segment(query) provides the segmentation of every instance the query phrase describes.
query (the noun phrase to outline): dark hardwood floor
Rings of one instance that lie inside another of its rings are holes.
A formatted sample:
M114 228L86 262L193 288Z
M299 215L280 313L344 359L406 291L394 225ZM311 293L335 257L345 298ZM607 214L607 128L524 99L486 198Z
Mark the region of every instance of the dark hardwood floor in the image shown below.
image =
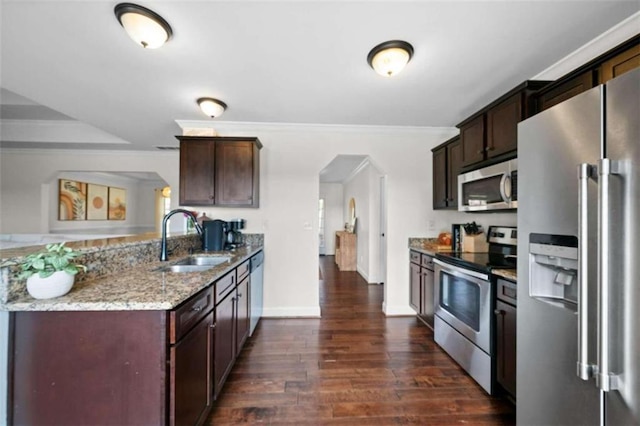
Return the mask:
M339 272L335 266L333 256L320 257L321 274L320 291L322 319L262 319L253 337L249 339L207 421L207 425L249 424L332 425L508 425L515 424L515 411L513 406L502 399L490 397L433 342L432 332L414 317L386 317L382 314L383 286L369 285L355 272Z

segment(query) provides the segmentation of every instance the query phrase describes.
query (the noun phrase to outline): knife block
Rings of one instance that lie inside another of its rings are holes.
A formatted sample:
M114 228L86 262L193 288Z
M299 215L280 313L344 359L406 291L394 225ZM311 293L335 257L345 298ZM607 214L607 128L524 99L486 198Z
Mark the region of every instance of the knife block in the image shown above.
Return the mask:
M483 233L474 235L470 235L465 233L462 240L462 252L488 252L488 244L486 240L486 235Z

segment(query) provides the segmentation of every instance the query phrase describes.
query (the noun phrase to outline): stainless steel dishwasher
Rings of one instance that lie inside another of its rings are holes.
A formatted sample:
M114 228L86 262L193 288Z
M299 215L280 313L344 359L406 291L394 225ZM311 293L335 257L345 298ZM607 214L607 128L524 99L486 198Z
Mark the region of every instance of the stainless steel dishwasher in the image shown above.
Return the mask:
M260 251L251 258L250 263L250 304L251 308L250 319L250 336L253 335L255 329L263 312L263 272L264 252Z

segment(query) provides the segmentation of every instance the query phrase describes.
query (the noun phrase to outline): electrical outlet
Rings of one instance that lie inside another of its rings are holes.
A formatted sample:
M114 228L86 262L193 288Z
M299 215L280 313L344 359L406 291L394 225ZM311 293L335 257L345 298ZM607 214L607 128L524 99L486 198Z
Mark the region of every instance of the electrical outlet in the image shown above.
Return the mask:
M428 221L428 231L435 231L435 220L431 219L429 220Z

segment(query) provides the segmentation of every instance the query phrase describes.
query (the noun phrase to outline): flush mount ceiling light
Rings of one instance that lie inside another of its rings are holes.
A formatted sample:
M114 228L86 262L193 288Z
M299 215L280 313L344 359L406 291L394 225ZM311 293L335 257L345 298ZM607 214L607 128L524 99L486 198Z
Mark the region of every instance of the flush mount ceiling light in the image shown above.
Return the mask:
M127 33L136 43L141 45L145 48L155 49L160 47L172 37L172 30L170 26L161 16L146 8L132 3L120 3L114 7L114 12L118 20Z
M226 110L227 106L224 102L213 98L199 98L197 102L204 114L212 118L218 117Z
M409 61L413 55L413 47L407 42L399 40L392 40L380 44L374 47L369 53L367 59L370 66L379 74L386 77L391 77L401 72Z

